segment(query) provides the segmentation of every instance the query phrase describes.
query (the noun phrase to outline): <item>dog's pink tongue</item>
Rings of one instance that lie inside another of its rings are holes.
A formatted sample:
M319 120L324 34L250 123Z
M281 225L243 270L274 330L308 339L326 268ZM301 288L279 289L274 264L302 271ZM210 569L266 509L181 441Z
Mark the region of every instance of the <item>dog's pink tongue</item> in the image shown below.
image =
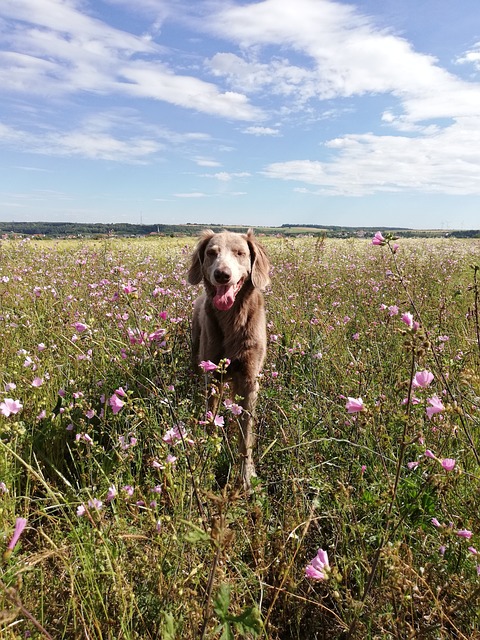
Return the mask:
M216 294L213 299L214 304L217 309L221 311L225 311L231 308L235 301L235 293L233 285L223 285L221 286L217 286L216 290Z

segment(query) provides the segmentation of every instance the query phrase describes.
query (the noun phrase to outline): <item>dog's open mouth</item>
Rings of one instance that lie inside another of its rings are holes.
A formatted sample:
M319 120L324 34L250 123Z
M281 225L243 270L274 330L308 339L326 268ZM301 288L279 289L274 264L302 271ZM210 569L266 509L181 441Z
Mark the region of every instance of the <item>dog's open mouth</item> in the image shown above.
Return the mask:
M216 285L216 293L213 299L214 304L217 309L221 311L225 311L230 309L233 305L235 301L236 296L240 290L243 284L244 280L243 277L239 282L235 284L223 285Z

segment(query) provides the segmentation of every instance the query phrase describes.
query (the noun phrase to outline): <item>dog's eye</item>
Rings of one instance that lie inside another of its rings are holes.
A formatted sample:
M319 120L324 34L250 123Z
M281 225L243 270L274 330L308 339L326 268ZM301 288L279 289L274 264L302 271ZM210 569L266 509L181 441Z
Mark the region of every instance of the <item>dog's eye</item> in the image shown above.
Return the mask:
M246 255L245 251L241 250L235 250L234 252L238 257L242 257Z
M216 250L211 248L206 251L206 254L210 257L215 257L217 255L217 251Z

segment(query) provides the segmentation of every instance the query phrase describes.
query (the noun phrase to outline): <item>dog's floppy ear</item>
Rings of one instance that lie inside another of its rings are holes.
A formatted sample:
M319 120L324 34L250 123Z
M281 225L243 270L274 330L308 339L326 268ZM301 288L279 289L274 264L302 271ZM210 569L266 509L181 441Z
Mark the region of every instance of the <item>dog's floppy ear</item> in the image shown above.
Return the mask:
M210 239L215 235L213 231L208 228L201 233L200 238L194 251L191 258L191 261L187 276L188 282L193 285L197 285L202 281L203 277L202 267L204 258L205 249Z
M269 270L270 272L270 263L264 248L256 240L252 229L249 229L247 233L246 238L250 248L252 265L251 278L253 285L260 290L264 290L270 283Z

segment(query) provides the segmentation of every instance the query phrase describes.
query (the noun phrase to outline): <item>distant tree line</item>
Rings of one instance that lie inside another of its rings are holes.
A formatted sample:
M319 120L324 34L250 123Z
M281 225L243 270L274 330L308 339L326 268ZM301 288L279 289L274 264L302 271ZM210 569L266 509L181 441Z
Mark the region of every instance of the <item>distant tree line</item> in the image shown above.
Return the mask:
M180 225L166 224L155 224L151 225L141 224L115 223L108 224L98 223L38 222L0 222L0 235L17 234L23 236L50 237L69 237L138 236L158 235L169 236L195 236L204 228L208 227L215 231L226 229L239 232L246 232L249 227L200 224L192 223ZM385 232L391 232L401 237L437 237L480 238L480 230L415 230L403 228L381 227L351 227L327 225L284 224L280 227L255 227L257 233L293 236L302 234L323 235L330 237L343 237L368 236L379 230Z

